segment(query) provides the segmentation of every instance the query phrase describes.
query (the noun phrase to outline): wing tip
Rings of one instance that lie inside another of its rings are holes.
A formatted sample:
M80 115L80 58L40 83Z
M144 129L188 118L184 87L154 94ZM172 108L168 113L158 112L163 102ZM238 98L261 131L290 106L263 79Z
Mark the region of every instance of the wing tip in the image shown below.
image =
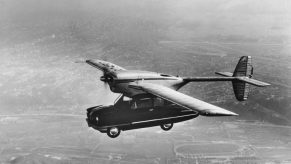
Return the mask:
M239 116L239 114L232 112L232 115L230 116Z
M200 115L205 116L239 116L239 114L226 110L222 110L224 111L209 112L200 113Z
M239 114L229 111L225 112L224 111L222 115L225 116L239 116Z

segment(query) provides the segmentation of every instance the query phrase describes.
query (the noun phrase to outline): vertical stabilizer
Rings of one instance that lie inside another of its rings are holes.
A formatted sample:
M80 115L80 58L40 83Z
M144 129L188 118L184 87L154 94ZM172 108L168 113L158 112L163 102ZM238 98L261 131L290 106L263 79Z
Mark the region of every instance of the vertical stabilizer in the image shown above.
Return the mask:
M234 71L233 76L236 77L245 76L249 77L252 76L253 72L253 68L251 64L251 56L242 56L239 61Z
M253 68L251 64L251 56L242 56L239 61L234 71L233 76L234 77L246 77L251 78L253 73ZM249 84L244 81L238 80L233 80L232 83L234 92L236 99L240 101L244 101L247 100L249 92Z

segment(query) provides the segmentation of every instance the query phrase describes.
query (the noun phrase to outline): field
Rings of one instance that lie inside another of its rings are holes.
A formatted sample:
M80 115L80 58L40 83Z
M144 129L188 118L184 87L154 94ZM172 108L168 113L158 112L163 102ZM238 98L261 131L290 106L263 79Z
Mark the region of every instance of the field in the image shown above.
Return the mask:
M166 132L162 131L159 127L122 132L120 137L116 139L111 139L105 135L88 128L83 116L75 115L12 115L10 116L0 116L1 163L109 163L173 163L173 161L187 161L190 163L196 160L225 161L236 161L236 160L257 162L261 163L274 161L291 162L291 127L242 121L232 122L222 122L218 121L207 125L201 124L205 118L201 117L185 123L176 124L173 130Z

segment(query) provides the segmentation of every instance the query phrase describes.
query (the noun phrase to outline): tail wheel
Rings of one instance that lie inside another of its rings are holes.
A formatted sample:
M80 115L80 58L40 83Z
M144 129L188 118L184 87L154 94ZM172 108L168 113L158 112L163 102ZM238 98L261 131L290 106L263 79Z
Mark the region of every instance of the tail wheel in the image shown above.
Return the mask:
M107 131L107 135L112 138L114 138L118 137L120 133L120 129L117 127L110 127L112 128L108 128Z
M164 130L167 131L171 129L172 129L173 125L173 123L168 123L170 124L164 124L159 126Z

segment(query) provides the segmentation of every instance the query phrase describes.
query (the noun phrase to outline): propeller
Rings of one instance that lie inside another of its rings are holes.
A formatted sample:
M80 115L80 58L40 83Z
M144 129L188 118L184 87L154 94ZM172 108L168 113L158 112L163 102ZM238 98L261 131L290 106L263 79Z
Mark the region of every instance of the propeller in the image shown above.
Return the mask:
M105 73L102 74L104 75L100 77L100 81L104 82L103 83L102 93L102 97L104 101L103 103L110 105L109 104L113 105L112 104L112 102L115 98L114 93L111 92L110 84L114 81L112 80L114 80L112 76Z
M104 75L100 77L100 81L103 81L104 83L104 88L107 89L108 89L108 85L110 85L108 83L113 81L113 80L112 76L109 75L105 73L102 74Z
M103 81L103 85L106 90L108 89L108 83L104 82Z

